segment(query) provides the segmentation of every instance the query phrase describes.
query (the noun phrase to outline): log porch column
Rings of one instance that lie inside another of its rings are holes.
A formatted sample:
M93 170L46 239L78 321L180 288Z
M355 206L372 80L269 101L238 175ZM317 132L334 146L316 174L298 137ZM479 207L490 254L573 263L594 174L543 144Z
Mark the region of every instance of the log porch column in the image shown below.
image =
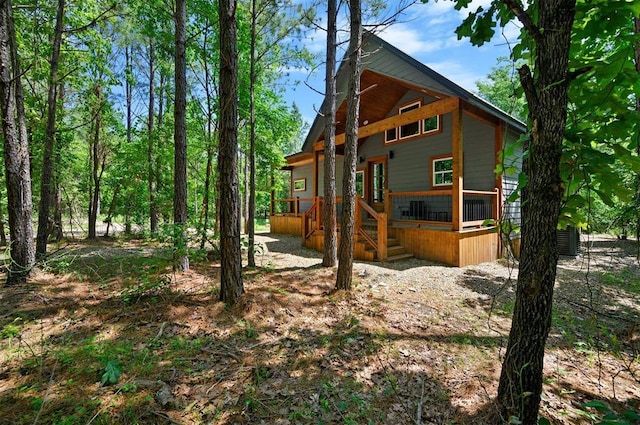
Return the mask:
M273 216L275 212L275 189L274 172L275 171L271 170L270 179L271 190L270 191L270 215ZM293 185L291 182L290 187L291 189ZM290 188L290 192L291 194L291 190Z
M315 199L318 195L318 179L319 159L320 151L314 149L313 171L313 192L312 197Z
M501 171L499 174L496 174L496 187L497 195L494 201L498 204L494 208L494 213L493 217L499 226L503 216L504 203L503 205L503 181L504 167L500 167ZM506 136L504 123L501 119L496 127L495 125L495 163L496 169L503 162L502 157L503 146L505 145ZM502 234L499 230L498 236L497 253L499 259L502 255Z
M463 215L463 151L462 109L459 100L456 107L452 113L453 117L452 140L452 156L453 168L452 172L453 176L452 189L452 231L458 231L462 229Z

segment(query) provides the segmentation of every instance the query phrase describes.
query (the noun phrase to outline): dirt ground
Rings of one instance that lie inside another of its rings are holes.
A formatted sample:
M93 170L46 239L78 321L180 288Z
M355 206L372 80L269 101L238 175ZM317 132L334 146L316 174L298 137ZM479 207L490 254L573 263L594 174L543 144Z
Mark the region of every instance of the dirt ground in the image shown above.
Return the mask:
M230 310L217 301L219 263L202 258L194 261L190 272L177 275L170 271L170 249L143 241L108 240L90 244L76 243L61 247L27 285L2 288L0 295L0 424L81 424L92 423L153 424L484 424L491 413L512 312L517 266L504 261L457 269L415 259L396 263L355 263L353 292L334 292L335 270L322 268L320 254L302 247L295 236L260 234L256 270L245 270L245 291L241 304ZM640 408L640 270L635 255L636 243L607 237L583 238L583 252L578 258L563 258L559 263L553 322L545 360L545 380L541 415L558 424L596 423L597 412L582 405L590 400L602 400L615 412Z

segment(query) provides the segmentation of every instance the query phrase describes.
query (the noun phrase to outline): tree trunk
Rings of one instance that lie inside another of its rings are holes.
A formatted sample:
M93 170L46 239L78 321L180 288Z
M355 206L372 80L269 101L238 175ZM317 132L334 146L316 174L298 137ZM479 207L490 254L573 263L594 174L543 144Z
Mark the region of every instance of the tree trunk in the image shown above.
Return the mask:
M4 207L3 207L0 202L0 246L4 247L5 246L7 245L7 241L5 229L5 222Z
M101 164L102 150L100 144L100 140L102 129L102 115L101 111L102 99L102 88L98 83L95 88L96 103L95 110L94 130L90 149L91 165L91 183L89 193L88 228L88 239L94 239L97 237L96 230L97 218L99 214L100 202Z
M54 176L53 204L54 208L53 219L53 238L56 242L60 242L63 238L62 215L62 196L58 177ZM60 163L59 161L56 161L56 165Z
M165 106L166 98L165 100L167 81L169 78L160 67L159 79L158 98L157 127L159 136L156 140L156 145L157 153L155 156L155 166L154 171L156 184L155 187L155 193L157 195L163 192L164 183L162 179L163 173L163 158L161 154L165 142L163 129ZM158 215L158 222L161 215L165 223L169 223L169 219L165 215L164 209L159 204L156 196L156 212Z
M356 198L355 185L357 148L358 140L358 124L360 96L361 50L362 36L361 13L361 0L354 0L349 2L350 8L350 31L351 35L348 52L349 56L349 79L347 93L347 113L345 127L345 145L343 186L343 204L339 253L339 262L335 289L350 290L352 285L352 277L354 246L354 235Z
M118 185L115 189L112 198L107 215L105 221L107 225L105 232L104 237L109 237L109 233L112 221L113 215L114 215L118 197L122 186Z
M219 0L220 61L220 113L218 169L220 182L220 209L221 279L220 300L231 305L236 303L244 291L242 276L242 268L240 244L239 197L237 127L238 95L238 60L237 47L236 0Z
M174 212L174 268L178 271L188 271L189 263L187 248L187 162L186 115L186 0L176 0L175 25L175 84L174 133Z
M522 190L522 244L515 305L509 339L503 363L498 392L498 403L503 420L508 421L512 418L517 418L525 425L536 425L542 387L542 375L545 344L551 324L553 291L558 257L556 232L564 188L559 171L562 144L566 122L568 79L568 56L575 9L575 0L546 0L538 4L537 31L531 34L536 40L535 80L526 64L518 71L528 101L530 126L530 140L525 148L530 152L523 165L523 170L528 177L528 182Z
M635 207L636 217L636 230L635 228L637 249L636 253L637 259L640 260L640 171L636 178L636 203ZM640 75L640 41L637 41L635 48L635 66L636 72ZM634 17L634 30L636 35L640 34L640 17ZM636 95L636 101L635 110L640 112L640 96ZM636 149L637 156L640 156L640 143Z
M148 49L149 79L148 118L147 127L147 161L148 159L147 169L149 200L150 232L153 234L158 232L158 215L156 201L156 180L154 168L154 131L155 109L155 49L153 40L150 40Z
M206 125L205 134L207 150L207 160L205 174L204 190L200 220L200 250L204 249L207 241L210 210L210 201L211 183L213 171L214 146L213 139L214 115L214 105L212 93L211 72L209 68L209 61L203 61L204 75L204 88L206 99L206 116L207 120ZM209 48L209 33L210 23L207 19L202 49L206 52Z
M53 156L55 141L55 131L57 104L58 72L60 50L64 28L63 20L64 16L65 0L58 0L57 5L56 20L50 64L50 69L48 85L47 114L47 119L44 142L44 148L38 219L38 224L36 246L36 252L38 256L44 256L46 253L50 224L50 203L52 199Z
M209 216L210 214L210 199L211 185L213 170L213 164L214 148L212 139L213 135L209 131L208 135L207 152L207 161L205 175L204 192L202 206L202 213L201 236L200 249L204 249L207 240ZM211 121L212 117L209 117L209 121Z
M335 146L336 116L336 79L335 72L336 64L337 0L328 0L327 46L326 63L326 80L324 118L325 122L324 131L324 205L323 209L324 231L324 248L322 265L326 267L334 267L337 262L337 242L336 195L336 183L335 179L336 159Z
M257 54L256 55L257 24L257 19L256 0L252 0L251 5L251 30L250 53L251 58L250 63L250 128L249 165L249 182L246 221L245 229L248 236L248 267L256 267L254 246L255 242L255 212L256 208L255 155L256 133L255 100L256 68Z
M30 167L24 101L21 82L21 72L17 48L10 0L0 0L0 106L4 147L8 215L11 241L10 260L7 273L7 284L14 284L25 282L35 262L34 234L32 220L32 201Z
M53 231L51 235L56 242L60 242L64 236L62 219L63 209L60 179L59 173L54 173L53 175L51 201L53 205ZM59 82L58 95L58 104L61 109L60 114L64 111L65 88L63 83ZM54 170L59 170L61 162L61 149L59 145L58 148L54 150L53 166Z

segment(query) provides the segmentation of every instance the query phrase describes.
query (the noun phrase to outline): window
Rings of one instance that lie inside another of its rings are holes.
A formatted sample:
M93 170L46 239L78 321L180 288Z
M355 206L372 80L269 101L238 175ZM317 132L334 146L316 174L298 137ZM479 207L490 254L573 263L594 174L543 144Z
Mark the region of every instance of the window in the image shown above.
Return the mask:
M436 187L441 186L445 186L452 185L453 179L453 161L451 156L436 158L432 160L432 186Z
M404 125L399 128L400 139L404 139L420 134L420 121ZM417 109L421 106L421 102L420 101L413 103L403 107L399 108L399 114L402 114L411 110Z
M397 129L395 128L394 128L387 130L385 133L385 143L389 143L392 142L397 141Z
M423 134L426 134L434 132L439 132L440 128L440 116L436 116L425 119L423 122Z
M372 188L371 186L372 194L372 201L375 203L380 203L384 202L385 176L385 162L377 162L372 164Z
M356 194L362 197L364 196L364 170L360 170L356 171L356 178L355 182Z
M306 191L306 178L300 178L294 180L293 189L295 192Z
M385 143L393 143L404 140L416 138L422 134L429 134L441 132L441 116L437 115L426 119L407 124L394 128L385 131ZM422 100L418 100L398 108L398 115L420 108L422 105Z

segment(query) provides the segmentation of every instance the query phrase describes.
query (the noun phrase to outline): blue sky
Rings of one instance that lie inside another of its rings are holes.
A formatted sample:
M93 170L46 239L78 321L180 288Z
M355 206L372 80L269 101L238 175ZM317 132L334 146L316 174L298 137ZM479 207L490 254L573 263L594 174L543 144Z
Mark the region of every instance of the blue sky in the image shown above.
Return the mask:
M510 46L515 45L520 28L514 23L510 23L505 29L497 29L496 34L492 40L481 47L474 46L466 39L458 40L454 30L468 14L468 10L456 11L450 1L431 1L427 4L419 3L411 5L397 18L398 22L380 31L376 31L381 38L470 91L476 92L475 81L483 79L497 63L497 58L510 55ZM287 102L296 102L304 118L309 124L313 121L323 99L322 95L302 83L295 85L288 83L285 95ZM318 92L324 92L324 65L320 65L313 73L306 69L289 69L290 79L305 81ZM309 50L324 59L326 36L322 30L309 31L304 43ZM348 17L342 16L339 20L339 40L348 38ZM402 1L387 1L387 11L383 14L383 18L399 7ZM480 6L489 4L491 0L472 0L470 10L475 10ZM322 6L318 11L318 15L323 18L320 25L324 26L326 19L326 7ZM341 49L338 53L339 62L345 52Z

